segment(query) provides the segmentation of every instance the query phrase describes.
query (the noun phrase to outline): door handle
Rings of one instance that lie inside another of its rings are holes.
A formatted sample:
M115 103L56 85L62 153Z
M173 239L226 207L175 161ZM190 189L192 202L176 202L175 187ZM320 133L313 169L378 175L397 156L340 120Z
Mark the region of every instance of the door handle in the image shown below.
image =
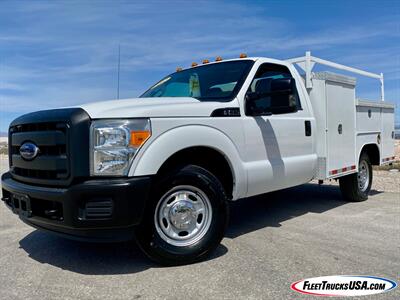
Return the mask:
M342 124L339 124L338 127L338 134L342 134L343 128Z
M311 121L307 120L305 122L305 136L311 136L312 132L311 127Z

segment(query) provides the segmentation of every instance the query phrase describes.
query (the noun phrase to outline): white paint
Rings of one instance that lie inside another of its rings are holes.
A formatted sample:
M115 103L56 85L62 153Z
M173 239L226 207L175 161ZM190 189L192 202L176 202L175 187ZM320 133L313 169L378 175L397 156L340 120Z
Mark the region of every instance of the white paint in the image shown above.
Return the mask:
M213 110L225 106L217 102L202 102L194 98L186 97L167 97L163 98L135 98L119 100L113 100L86 104L79 106L87 111L90 116L95 119L108 118L127 118L158 117L192 117L209 116Z

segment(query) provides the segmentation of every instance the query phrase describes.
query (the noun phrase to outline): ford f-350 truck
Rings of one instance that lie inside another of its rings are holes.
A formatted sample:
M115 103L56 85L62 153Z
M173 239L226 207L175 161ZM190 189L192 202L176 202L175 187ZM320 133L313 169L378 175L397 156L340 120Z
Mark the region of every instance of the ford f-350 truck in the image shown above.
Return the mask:
M208 61L170 74L151 87L139 98L92 103L76 107L39 111L24 115L11 122L9 130L9 171L2 176L2 201L26 223L38 229L51 231L70 238L97 241L116 241L136 239L142 250L153 260L168 265L191 263L202 259L218 246L224 234L228 219L227 202L307 183L312 180L338 179L344 199L351 201L362 201L367 199L372 184L372 165L390 164L394 159L394 106L384 101L383 75L370 73L314 57L308 51L305 56L284 61L267 58L249 58L242 54L240 59ZM320 64L341 70L378 79L381 85L381 101L367 101L355 98L356 78L328 72L312 73L315 64Z

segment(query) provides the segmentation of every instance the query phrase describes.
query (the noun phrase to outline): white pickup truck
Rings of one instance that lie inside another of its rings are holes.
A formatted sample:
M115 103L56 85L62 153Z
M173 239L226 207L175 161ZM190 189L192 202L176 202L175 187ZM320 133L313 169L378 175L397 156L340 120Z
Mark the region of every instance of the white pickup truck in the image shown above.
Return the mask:
M25 222L37 228L54 232L70 238L101 241L129 240L135 238L149 258L166 265L189 263L202 259L217 247L223 237L228 219L228 202L306 183L312 180L338 179L344 199L351 201L362 201L367 199L372 184L372 165L390 164L394 159L394 105L384 102L383 76L348 67L314 57L307 51L306 56L285 61L259 57L250 59L243 55L239 59L208 61L170 74L150 88L139 98L92 103L77 107L42 111L26 114L13 121L9 129L9 157L10 171L2 176L2 201ZM315 63L381 80L382 100L374 102L357 99L355 95L356 80L351 77L328 72L312 73ZM301 76L294 65L304 70L305 74Z

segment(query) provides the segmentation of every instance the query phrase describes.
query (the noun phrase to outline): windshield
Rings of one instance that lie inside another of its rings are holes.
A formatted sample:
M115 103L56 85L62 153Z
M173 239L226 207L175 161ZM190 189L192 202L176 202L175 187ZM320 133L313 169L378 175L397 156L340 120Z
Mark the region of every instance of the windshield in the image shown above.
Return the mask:
M236 96L248 73L254 61L250 60L242 60L238 61L233 61L204 65L174 73L166 77L153 86L139 97L191 97L205 101L220 101L229 100Z

